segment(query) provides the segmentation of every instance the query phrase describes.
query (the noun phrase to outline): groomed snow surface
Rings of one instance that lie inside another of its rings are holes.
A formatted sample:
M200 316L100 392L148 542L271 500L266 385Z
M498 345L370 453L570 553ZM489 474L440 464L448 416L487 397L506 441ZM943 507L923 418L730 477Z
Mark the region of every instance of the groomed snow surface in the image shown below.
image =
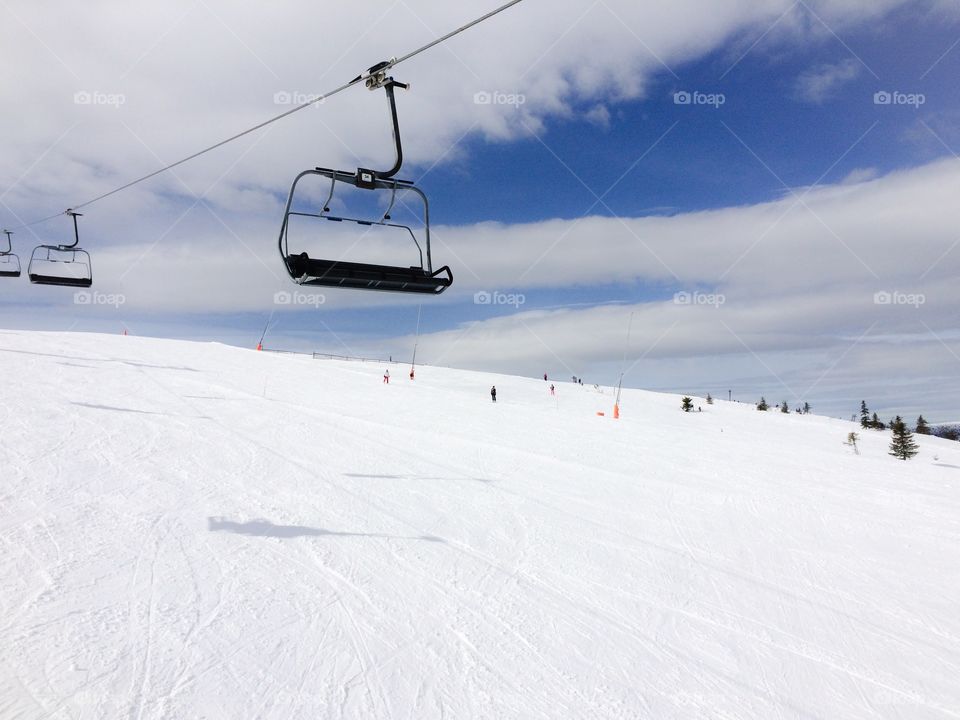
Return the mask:
M557 398L542 381L422 366L411 383L404 365L393 366L390 386L382 384L383 365L288 356L222 346L116 336L1 332L0 337L0 718L18 718L653 718L960 718L960 444L919 437L920 456L906 463L887 456L889 433L863 432L860 457L844 444L851 423L810 416L757 413L751 405L722 402L685 415L678 396L625 390L620 421L611 419L612 394L559 381Z

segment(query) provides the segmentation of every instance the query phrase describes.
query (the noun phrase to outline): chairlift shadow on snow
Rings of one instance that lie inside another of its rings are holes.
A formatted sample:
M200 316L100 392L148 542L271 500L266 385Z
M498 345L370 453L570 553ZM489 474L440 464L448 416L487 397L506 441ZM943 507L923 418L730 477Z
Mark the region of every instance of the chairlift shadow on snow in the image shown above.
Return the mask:
M257 519L245 522L238 522L211 516L208 520L208 529L212 532L230 532L235 534L262 537L271 537L283 539L302 537L357 537L405 540L418 540L442 543L446 542L441 538L427 535L417 536L399 536L375 533L364 533L335 531L319 528L291 525L277 525L265 519Z
M955 469L960 469L960 466L955 465L951 464L936 462L934 462L933 465L941 467L943 467Z
M0 352L19 354L40 357L54 358L60 360L68 360L92 362L109 362L110 358L84 357L32 351L21 350L10 348L6 348L0 347Z
M194 368L183 366L156 365L125 360L114 360L117 362L130 366L139 368L172 370L194 372L202 372L199 370Z
M148 415L161 416L170 416L169 413L141 410L133 408L128 408L74 401L70 403L75 406L83 407L92 409Z

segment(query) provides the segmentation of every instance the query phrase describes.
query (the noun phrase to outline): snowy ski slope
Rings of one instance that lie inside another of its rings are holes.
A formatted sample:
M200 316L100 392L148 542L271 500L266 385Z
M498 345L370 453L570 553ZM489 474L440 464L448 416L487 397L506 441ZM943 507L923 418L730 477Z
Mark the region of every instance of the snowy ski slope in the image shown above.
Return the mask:
M381 384L383 366L276 355L216 345L97 335L0 332L0 718L497 718L754 718L759 719L960 718L960 444L920 437L921 455L906 464L887 456L888 433L863 433L861 457L843 444L851 424L812 416L780 415L724 402L684 415L677 396L625 390L620 421L610 419L611 395L561 382L553 399L544 381L423 367L413 383L397 365L391 386ZM494 382L500 394L495 406L487 393Z

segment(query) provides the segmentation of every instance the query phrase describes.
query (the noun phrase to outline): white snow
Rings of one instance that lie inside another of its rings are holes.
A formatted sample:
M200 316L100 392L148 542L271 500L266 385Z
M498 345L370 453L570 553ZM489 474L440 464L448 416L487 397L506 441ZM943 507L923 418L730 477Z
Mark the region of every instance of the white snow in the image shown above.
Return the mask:
M889 433L863 432L859 457L844 442L852 424L813 416L784 415L724 401L684 415L677 396L625 390L620 421L611 419L612 395L558 381L555 399L541 380L422 367L412 383L400 364L384 387L382 365L276 355L222 346L115 336L1 332L0 337L0 718L752 718L960 718L960 443L919 437L920 456L906 463L887 456Z

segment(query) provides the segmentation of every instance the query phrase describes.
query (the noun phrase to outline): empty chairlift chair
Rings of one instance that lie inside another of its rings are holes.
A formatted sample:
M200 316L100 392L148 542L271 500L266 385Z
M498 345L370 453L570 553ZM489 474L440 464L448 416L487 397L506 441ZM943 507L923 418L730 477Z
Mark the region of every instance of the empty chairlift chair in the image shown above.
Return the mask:
M6 236L6 249L0 250L0 278L16 278L21 276L21 267L19 257L12 252L11 231L4 230L3 232Z
M370 70L365 83L369 90L384 88L386 92L392 120L396 154L394 166L385 172L361 168L354 173L319 167L302 172L295 178L287 200L279 241L279 249L288 273L295 282L301 285L439 295L453 283L452 273L447 266L433 271L430 242L429 205L426 195L411 182L393 179L402 166L402 150L394 89L408 87L386 76L386 64L382 63ZM291 217L304 217L356 226L359 234L358 243L374 228L389 228L398 235L409 238L417 252L418 264L404 267L393 265L317 258L302 250L291 251ZM372 218L352 217L331 214L331 204L338 183L364 190L388 193L389 202L386 211ZM299 182L310 175L330 179L329 192L319 212L298 211L294 202ZM422 244L411 225L392 221L391 213L400 203L406 207L404 196L412 197L422 212Z
M34 249L28 268L28 275L32 284L87 288L92 285L92 266L89 254L79 247L79 237L77 223L78 213L69 210L65 213L73 218L75 241L68 245L40 245Z

